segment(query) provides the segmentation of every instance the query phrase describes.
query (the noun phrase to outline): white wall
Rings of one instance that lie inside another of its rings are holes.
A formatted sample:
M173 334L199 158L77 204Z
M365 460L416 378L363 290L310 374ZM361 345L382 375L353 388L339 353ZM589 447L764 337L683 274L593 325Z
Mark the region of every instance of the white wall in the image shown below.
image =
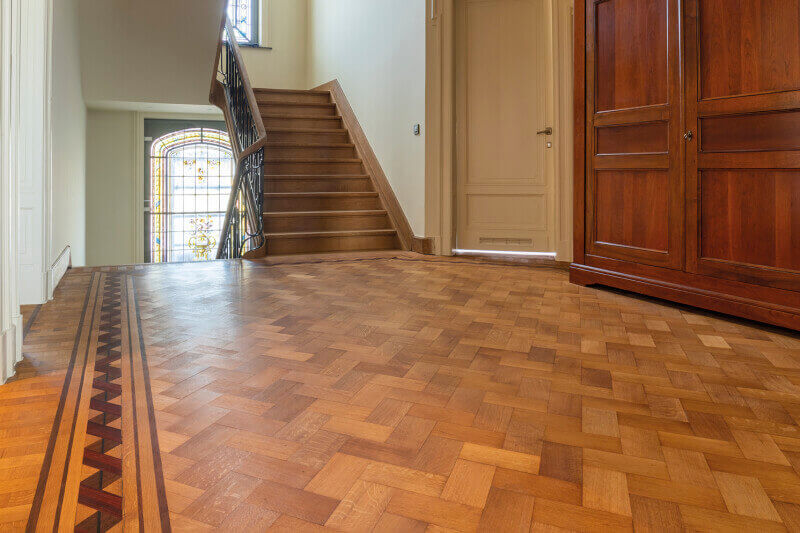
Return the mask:
M85 265L86 249L85 245L86 155L86 107L83 100L82 89L77 0L55 0L53 4L51 132L52 167L51 172L51 230L48 259L48 267L52 267L54 262L66 247L70 247L73 266Z
M308 86L312 87L338 78L390 182L416 235L424 236L425 222L425 16L425 0L308 0ZM416 122L423 125L423 136L414 136L411 129Z
M123 107L138 103L208 105L208 96L225 0L78 0L80 9L82 69L84 96L89 107Z
M242 54L253 88L300 89L307 89L306 75L307 67L307 12L308 4L307 0L262 0L262 29L263 42L261 48L242 47Z

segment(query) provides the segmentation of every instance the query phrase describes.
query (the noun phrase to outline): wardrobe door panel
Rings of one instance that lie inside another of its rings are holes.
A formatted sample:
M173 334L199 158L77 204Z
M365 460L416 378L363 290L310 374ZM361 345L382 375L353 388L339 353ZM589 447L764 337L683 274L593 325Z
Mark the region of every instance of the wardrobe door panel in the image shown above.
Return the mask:
M587 65L586 252L590 255L612 258L671 268L683 268L684 192L680 161L681 134L680 127L681 89L678 0L589 0L586 6L587 34L586 49Z
M686 164L688 217L687 236L687 269L696 273L800 291L800 89L800 0L687 0L685 16L686 36L686 127L697 132L696 140L687 144Z
M787 90L800 89L800 7L797 0L701 0L699 12L699 38L701 95L703 99L735 96Z
M596 4L596 12L597 111L622 109L669 103L668 74L667 4L664 0L653 1L631 0L606 0Z

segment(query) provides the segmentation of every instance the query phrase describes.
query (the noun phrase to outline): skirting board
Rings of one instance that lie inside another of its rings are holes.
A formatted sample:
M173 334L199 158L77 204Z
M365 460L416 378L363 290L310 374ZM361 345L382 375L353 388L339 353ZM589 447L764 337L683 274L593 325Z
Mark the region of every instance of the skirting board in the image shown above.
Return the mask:
M3 384L15 374L15 367L22 359L22 332L23 328L22 321L22 315L14 316L11 325L6 331L0 333L0 384Z
M52 299L56 288L68 269L71 265L71 250L70 246L66 246L54 263L50 268L48 272L48 298Z
M570 268L570 282L580 285L603 285L667 300L687 305L800 331L800 307L788 307L777 304L770 304L760 301L733 295L631 274L617 272L580 264L573 263Z
M412 242L412 251L420 254L429 255L436 255L436 241L435 237L420 237L414 236Z

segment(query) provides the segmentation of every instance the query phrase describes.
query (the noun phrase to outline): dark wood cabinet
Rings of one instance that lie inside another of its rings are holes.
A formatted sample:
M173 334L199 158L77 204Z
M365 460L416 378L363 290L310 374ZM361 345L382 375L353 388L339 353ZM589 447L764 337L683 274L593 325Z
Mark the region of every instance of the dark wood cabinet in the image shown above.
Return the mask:
M613 286L800 330L800 0L577 0L576 5L576 100L575 261L570 272L575 283Z

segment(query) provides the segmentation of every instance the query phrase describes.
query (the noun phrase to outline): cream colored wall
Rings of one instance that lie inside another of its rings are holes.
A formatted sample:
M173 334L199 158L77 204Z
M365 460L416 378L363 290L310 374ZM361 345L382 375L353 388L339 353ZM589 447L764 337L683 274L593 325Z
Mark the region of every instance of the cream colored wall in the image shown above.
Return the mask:
M425 235L425 0L308 0L308 86L312 87L338 78L375 152L416 235ZM411 131L416 122L422 125L422 135L414 136Z
M307 0L262 0L262 13L267 15L262 20L262 33L266 38L261 48L242 47L242 54L253 87L260 88L299 89L307 89L306 77L307 53L307 12L308 4Z
M73 266L85 265L86 255L85 239L86 163L86 109L82 93L78 11L77 0L55 0L53 4L51 129L52 166L51 221L48 267L57 259L66 246L70 246Z
M89 266L130 264L135 262L135 224L134 202L137 181L134 174L136 169L134 136L136 131L136 112L89 110L86 131L87 146L86 229L87 248L86 261Z
M144 216L143 211L144 181L147 170L144 166L144 121L148 118L182 120L222 120L222 114L188 113L155 113L145 112L89 109L87 123L87 177L86 212L87 266L98 266L143 263Z
M90 107L106 107L146 103L208 105L208 96L225 0L78 0L80 9L82 70L84 97Z

